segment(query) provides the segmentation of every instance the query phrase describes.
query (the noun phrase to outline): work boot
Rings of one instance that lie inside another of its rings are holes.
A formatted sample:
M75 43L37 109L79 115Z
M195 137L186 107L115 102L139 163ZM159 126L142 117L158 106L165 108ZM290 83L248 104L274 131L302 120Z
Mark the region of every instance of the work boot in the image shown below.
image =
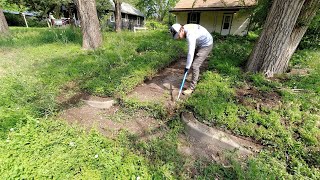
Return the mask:
M185 90L184 90L182 94L185 95L191 95L193 92L193 90L189 88Z

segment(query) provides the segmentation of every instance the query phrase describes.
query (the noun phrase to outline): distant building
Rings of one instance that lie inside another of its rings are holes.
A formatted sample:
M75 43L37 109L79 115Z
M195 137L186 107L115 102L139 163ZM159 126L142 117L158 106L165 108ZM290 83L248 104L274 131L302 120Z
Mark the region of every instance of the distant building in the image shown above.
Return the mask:
M143 27L145 22L145 18L144 14L131 5L123 2L121 5L122 26L122 29L128 29L133 30L134 27ZM106 11L110 14L108 21L108 24L114 28L115 26L115 6L113 2L111 2L112 6L112 9Z
M230 35L228 34L237 35L246 35L248 32L248 26L250 22L249 14L239 13L239 10L246 9L250 8L256 5L256 0L210 0L202 1L184 0L180 0L176 5L170 12L176 15L176 22L182 24L187 24L192 23L201 25L208 29L209 32L214 32L218 33L222 35Z

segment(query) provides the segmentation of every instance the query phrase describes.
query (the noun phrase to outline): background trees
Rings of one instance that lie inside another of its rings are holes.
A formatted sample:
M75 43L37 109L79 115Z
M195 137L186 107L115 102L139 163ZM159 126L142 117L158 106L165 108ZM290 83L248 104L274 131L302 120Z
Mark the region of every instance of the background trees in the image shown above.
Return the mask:
M178 0L139 0L137 3L138 8L145 14L147 18L154 18L159 21L163 21L164 19L169 13L170 8L171 8L175 5Z
M70 0L52 0L48 1L44 0L7 0L8 2L24 6L28 8L28 10L35 11L41 13L42 16L47 16L48 13L52 11L56 11L58 13L60 12L61 6L62 5L67 5L72 2L74 1Z
M113 1L115 5L115 28L116 32L120 32L121 30L121 17L122 19L121 12L121 5L122 1L120 0L113 0Z

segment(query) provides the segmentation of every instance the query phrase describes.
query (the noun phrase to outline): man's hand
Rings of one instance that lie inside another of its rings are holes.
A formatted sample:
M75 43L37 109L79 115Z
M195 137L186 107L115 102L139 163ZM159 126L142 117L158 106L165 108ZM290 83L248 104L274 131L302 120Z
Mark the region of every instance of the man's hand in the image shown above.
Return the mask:
M184 74L188 72L188 70L190 69L186 68L185 67Z

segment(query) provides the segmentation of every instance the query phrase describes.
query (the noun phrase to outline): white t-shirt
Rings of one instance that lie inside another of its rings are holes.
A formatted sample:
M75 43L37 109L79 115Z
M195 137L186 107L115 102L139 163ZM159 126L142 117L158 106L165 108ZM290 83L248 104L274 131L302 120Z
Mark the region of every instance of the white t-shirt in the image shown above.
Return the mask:
M196 24L187 24L185 25L184 26L184 30L186 33L186 38L188 42L188 52L186 68L189 69L190 69L191 66L194 58L194 55L196 47L200 48L203 47L207 47L213 44L213 39L211 35L205 28L200 25Z

